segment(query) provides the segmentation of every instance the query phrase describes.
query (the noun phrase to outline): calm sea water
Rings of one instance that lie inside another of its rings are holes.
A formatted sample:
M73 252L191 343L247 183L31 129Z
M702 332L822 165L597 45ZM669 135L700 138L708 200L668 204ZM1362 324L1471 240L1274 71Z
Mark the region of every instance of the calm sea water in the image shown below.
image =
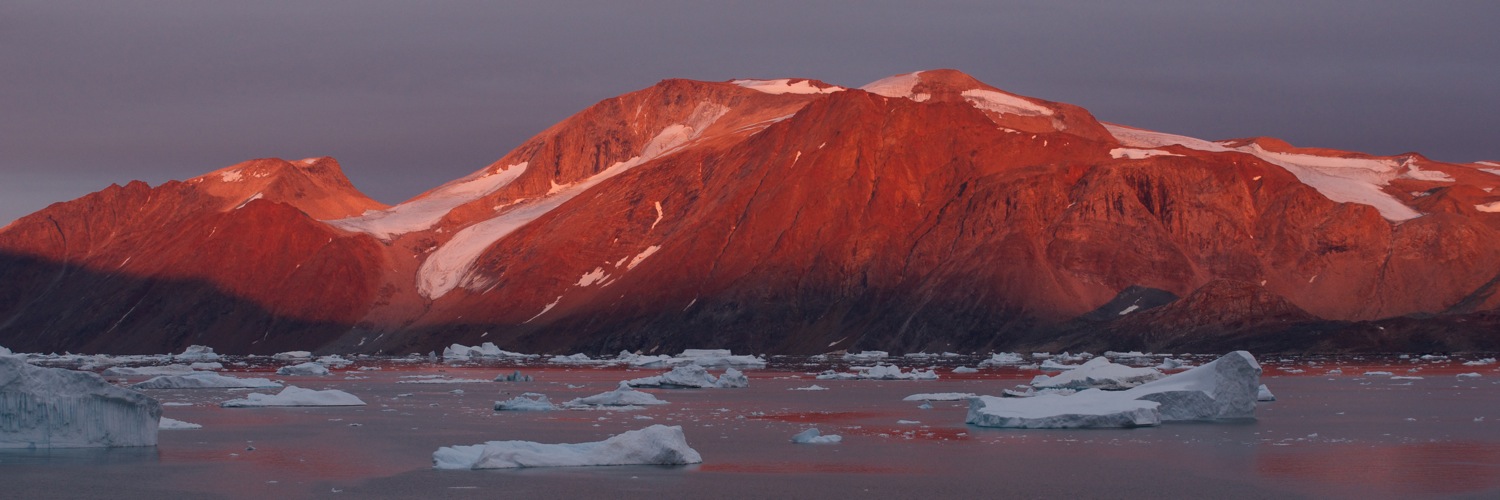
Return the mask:
M164 416L204 425L200 430L162 431L156 449L0 451L0 497L11 498L450 498L683 497L687 498L994 497L1045 498L1345 498L1500 497L1500 374L1496 365L1463 366L1460 359L1427 361L1386 358L1263 359L1266 382L1280 399L1259 405L1255 421L1175 424L1131 430L1002 430L966 426L964 402L933 402L931 410L901 399L914 393L957 392L992 394L1030 380L1038 371L1006 368L965 375L949 374L950 367L976 359L914 362L917 366L940 365L938 381L813 381L823 366L782 359L765 370L752 370L749 389L649 390L672 404L630 411L493 412L492 402L526 392L543 392L556 403L613 389L618 381L664 371L582 367L518 366L537 381L526 383L409 384L418 374L489 380L517 365L364 362L324 377L277 377L266 367L228 370L239 376L266 376L306 388L338 388L366 400L365 407L222 409L216 405L250 390L164 390L148 392L165 403ZM590 442L652 424L681 425L705 463L682 467L635 466L478 471L432 470L431 455L438 447L514 439L547 442ZM845 438L839 445L795 445L788 438L810 426ZM1362 374L1382 370L1420 380ZM827 391L788 390L817 384ZM1481 378L1456 378L1467 371L1481 373Z

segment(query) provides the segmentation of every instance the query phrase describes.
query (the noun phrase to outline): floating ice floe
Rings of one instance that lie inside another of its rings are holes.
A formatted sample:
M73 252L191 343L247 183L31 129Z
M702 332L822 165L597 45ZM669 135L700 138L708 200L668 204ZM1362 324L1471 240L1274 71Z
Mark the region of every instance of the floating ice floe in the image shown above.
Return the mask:
M224 368L223 364L218 362L195 362L188 365L192 370L201 371L205 371L220 370Z
M307 362L295 365L284 366L278 369L276 374L286 376L325 376L330 374L329 369L324 365L314 362Z
M841 442L842 437L838 435L822 435L818 428L810 428L791 437L791 442L799 444L831 444Z
M1468 373L1461 373L1456 375L1457 378L1479 378L1483 375L1473 372Z
M579 353L563 356L553 356L546 361L553 364L614 364L615 360L596 360L585 354Z
M497 382L532 382L534 378L528 375L523 375L518 369L509 374L505 374L497 375L494 381Z
M197 371L187 365L177 364L171 364L173 365L137 367L114 367L106 369L102 372L102 376L111 377L142 376L176 375L191 374Z
M226 401L219 405L228 408L251 407L319 406L355 406L366 405L358 397L343 391L331 389L322 391L305 389L294 386L287 386L280 393L273 395L254 393L248 394L245 398Z
M471 347L455 343L443 350L442 357L446 359L498 358L532 359L540 357L540 355L519 353L502 350L491 342L485 342L479 346Z
M114 386L96 374L64 369L32 366L19 356L0 356L0 448L60 448L156 446L161 407L157 401L139 392Z
M557 406L550 402L546 395L536 393L524 393L524 394L505 401L499 401L494 404L494 411L549 411L558 410Z
M1272 402L1276 401L1276 397L1274 395L1265 384L1260 384L1257 391L1256 400L1262 402Z
M1388 371L1367 371L1362 374L1365 376L1393 376L1394 374Z
M1123 391L1084 390L1071 395L1040 395L1028 398L1006 398L982 396L971 399L966 423L987 427L1044 428L1126 427L1153 426L1165 421L1253 418L1261 368L1248 352L1236 351L1205 365Z
M1484 358L1476 360L1461 363L1465 366L1481 366L1495 364L1496 362L1496 358Z
M2 346L0 346L0 356L10 356L15 354L9 349Z
M952 371L952 373L959 374L964 374L977 373L980 371L978 369L964 366L955 367Z
M308 351L289 351L287 352L279 353L272 356L273 360L284 361L308 360L312 359L312 353Z
M401 380L396 383L401 384L459 384L482 383L489 383L493 381L484 379L455 379L444 376L437 376L435 377L427 377L410 380Z
M353 361L336 354L319 357L313 362L331 368L342 368L354 363Z
M1030 384L1038 389L1069 389L1080 390L1092 388L1107 390L1123 390L1162 378L1163 373L1151 368L1138 368L1112 363L1105 357L1096 357L1072 369L1053 376L1040 375Z
M704 367L695 364L675 367L671 371L661 375L639 378L624 382L633 387L690 388L741 388L748 387L748 378L741 372L733 368L727 368L722 376L716 377L708 372Z
M889 357L889 353L885 351L864 351L857 353L847 353L842 356L842 359L847 362L860 362L879 361Z
M980 362L978 366L980 368L1006 366L1014 366L1024 364L1024 359L1019 353L1002 352L1000 353L993 353L990 358Z
M911 395L904 398L903 401L955 401L964 400L977 396L973 393L921 393Z
M186 348L183 353L172 356L174 360L182 362L211 362L220 360L220 355L215 353L211 347L199 345L193 345Z
M492 441L477 445L445 447L438 449L433 455L434 469L479 469L635 465L683 465L703 462L700 454L688 445L681 426L652 425L643 429L628 431L597 442L570 444L549 444L526 441Z
M227 376L212 372L198 372L184 375L168 375L160 376L132 385L133 389L211 389L234 388L280 388L282 384L263 378L239 378Z
M617 361L635 368L665 368L692 364L709 368L718 367L764 368L767 362L764 357L748 355L735 355L728 349L686 349L675 357L663 355L642 355L625 351L616 357Z
M201 429L203 425L173 419L165 417L161 417L159 424L159 430L186 430Z
M908 372L903 372L900 368L893 365L880 364L872 367L851 367L855 372L837 372L830 370L818 374L815 378L821 380L935 380L940 377L931 369L923 370L913 368Z
M791 388L787 390L806 391L821 391L828 390L828 388L819 386L815 384L810 386L805 387Z
M669 403L655 397L651 394L635 390L626 382L622 380L616 390L591 396L575 399L565 403L565 406L575 407L580 406L630 406L661 405Z

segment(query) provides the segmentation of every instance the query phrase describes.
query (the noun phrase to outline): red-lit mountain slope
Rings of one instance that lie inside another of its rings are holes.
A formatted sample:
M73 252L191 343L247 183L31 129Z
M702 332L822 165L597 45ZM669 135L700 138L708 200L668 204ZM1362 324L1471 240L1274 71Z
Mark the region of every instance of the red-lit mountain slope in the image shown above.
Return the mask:
M484 169L390 208L374 207L340 177L320 190L262 190L262 200L239 206L252 192L219 187L237 173L221 171L187 183L116 188L48 208L0 232L0 250L27 258L0 269L21 290L0 301L0 345L27 347L22 338L67 338L47 345L122 349L138 337L177 346L149 330L171 319L133 320L123 305L98 314L86 325L121 323L106 334L76 322L38 322L32 309L70 299L34 292L73 282L53 276L75 268L150 288L160 280L187 281L213 289L219 309L256 308L273 327L238 328L226 320L191 336L196 343L265 351L280 322L309 331L301 348L399 352L492 341L513 350L599 352L717 346L765 352L821 352L839 349L1130 348L1219 350L1243 345L1265 350L1494 349L1500 298L1500 165L1439 163L1414 153L1387 157L1296 147L1268 137L1214 142L1098 122L1082 108L1005 93L951 69L896 76L853 90L809 80L745 80L718 83L672 80L600 103L550 128ZM241 252L164 253L157 248L202 248L206 241L170 224L214 228L238 220ZM100 299L170 309L182 299L167 292ZM327 242L289 253L245 251L270 246L280 238ZM82 255L48 231L89 240ZM159 205L155 218L99 215L137 212ZM110 267L127 258L172 264Z

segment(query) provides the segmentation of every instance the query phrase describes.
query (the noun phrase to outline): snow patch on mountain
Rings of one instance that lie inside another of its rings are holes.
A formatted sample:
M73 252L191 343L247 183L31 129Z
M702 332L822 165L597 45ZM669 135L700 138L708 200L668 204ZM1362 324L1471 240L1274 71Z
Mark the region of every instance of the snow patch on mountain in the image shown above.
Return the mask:
M1343 203L1359 203L1374 207L1388 220L1400 222L1418 217L1422 214L1407 206L1381 188L1400 175L1400 164L1394 160L1332 157L1304 154L1267 151L1254 143L1238 148L1230 148L1221 144L1194 138L1107 124L1106 128L1122 145L1133 148L1156 148L1174 145L1209 152L1238 152L1252 155L1287 170L1304 183L1314 188L1330 200Z
M420 266L417 278L419 292L426 298L437 299L461 285L471 290L478 290L490 285L482 278L472 274L474 263L482 253L502 238L548 213L593 187L630 169L673 152L697 138L730 109L724 106L706 102L699 105L685 123L667 126L645 146L639 156L617 163L587 179L558 188L544 197L520 202L503 208L498 215L465 228L431 254Z
M817 87L807 80L801 80L794 82L789 79L763 80L744 79L731 81L736 85L769 94L827 94L847 90L842 87L834 86L823 88Z
M891 98L904 98L919 102L923 102L931 98L930 94L913 92L914 87L921 81L919 76L921 71L908 74L897 75L885 78L860 87L861 90Z
M1050 116L1054 113L1050 108L1034 103L1024 98L1000 92L981 89L971 89L961 93L967 102L979 109L997 113L1027 116Z
M627 270L632 269L659 250L661 246L650 246L631 259L627 266Z
M325 221L334 226L348 231L368 233L387 242L403 234L429 229L436 224L453 209L492 193L509 184L526 171L529 162L521 162L496 171L485 169L460 179L450 182L409 201L384 210L372 210L355 217Z
M1134 159L1138 160L1158 156L1184 156L1179 154L1170 153L1166 151L1154 149L1116 148L1110 151L1111 156L1116 159Z
M1481 212L1494 213L1500 213L1500 201L1483 204L1475 205L1475 209Z

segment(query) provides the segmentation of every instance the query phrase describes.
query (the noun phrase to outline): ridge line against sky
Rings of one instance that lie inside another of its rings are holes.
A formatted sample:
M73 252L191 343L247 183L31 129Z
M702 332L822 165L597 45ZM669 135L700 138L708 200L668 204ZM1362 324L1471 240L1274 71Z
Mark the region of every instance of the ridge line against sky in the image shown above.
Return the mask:
M813 78L852 88L888 75L924 69L955 68L1009 92L1084 106L1101 120L1210 139L1271 135L1299 145L1388 154L1416 151L1445 162L1500 160L1500 44L1491 21L1500 17L1500 5L1493 2L1399 2L1274 1L1217 5L1189 1L1044 3L959 1L786 2L716 5L671 1L541 3L336 1L225 3L150 1L65 3L19 0L0 7L0 103L0 225L54 203L137 178L153 184L192 177L251 158L334 156L358 188L382 202L394 203L485 166L546 127L605 98L644 88L662 79Z

